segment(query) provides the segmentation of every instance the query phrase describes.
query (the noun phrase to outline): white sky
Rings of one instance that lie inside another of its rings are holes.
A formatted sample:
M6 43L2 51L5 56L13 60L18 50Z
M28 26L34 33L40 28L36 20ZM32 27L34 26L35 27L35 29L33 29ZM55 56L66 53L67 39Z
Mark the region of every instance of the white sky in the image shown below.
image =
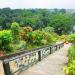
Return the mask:
M75 0L0 0L0 8L2 8L9 7L14 9L17 8L50 8L48 9L56 8L60 8L71 9L75 9Z

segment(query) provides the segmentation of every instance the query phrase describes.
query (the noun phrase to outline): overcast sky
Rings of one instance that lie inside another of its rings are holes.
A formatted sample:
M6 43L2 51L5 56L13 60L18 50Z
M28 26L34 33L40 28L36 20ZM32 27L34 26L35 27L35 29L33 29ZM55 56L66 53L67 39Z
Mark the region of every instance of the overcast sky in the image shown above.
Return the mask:
M0 8L4 8L9 7L14 9L19 8L47 8L51 9L56 8L60 8L71 9L75 9L75 0L0 0Z

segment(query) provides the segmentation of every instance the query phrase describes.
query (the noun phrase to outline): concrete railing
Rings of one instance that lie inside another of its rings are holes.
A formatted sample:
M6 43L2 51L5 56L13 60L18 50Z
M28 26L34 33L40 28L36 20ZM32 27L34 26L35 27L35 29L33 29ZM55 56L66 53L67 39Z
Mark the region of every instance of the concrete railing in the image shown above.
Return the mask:
M35 49L29 52L24 51L14 54L9 55L2 57L0 57L1 62L0 65L1 68L0 69L1 73L0 71L1 74L0 75L5 75L3 74L8 75L16 75L20 73L21 71L25 70L31 66L42 60L44 58L53 53L57 50L58 50L64 46L64 43L61 43L56 45L50 46L50 45Z

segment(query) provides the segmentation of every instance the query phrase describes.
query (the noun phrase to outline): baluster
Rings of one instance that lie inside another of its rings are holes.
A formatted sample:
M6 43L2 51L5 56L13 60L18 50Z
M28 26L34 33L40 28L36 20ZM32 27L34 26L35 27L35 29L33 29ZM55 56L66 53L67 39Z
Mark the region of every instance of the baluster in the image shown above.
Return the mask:
M56 51L58 49L56 44Z
M51 53L52 48L50 46L50 55Z
M5 75L12 75L10 68L9 62L4 62L3 64Z
M41 55L41 51L38 51L38 61L41 61L41 57L42 59Z
M60 43L59 45L59 50L60 48Z

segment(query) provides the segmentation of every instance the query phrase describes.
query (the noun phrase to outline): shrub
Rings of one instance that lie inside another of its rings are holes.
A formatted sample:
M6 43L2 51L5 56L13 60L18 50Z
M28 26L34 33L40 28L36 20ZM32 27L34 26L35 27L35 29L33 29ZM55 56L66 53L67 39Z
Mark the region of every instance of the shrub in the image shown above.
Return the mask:
M64 68L66 69L64 69L67 75L75 75L75 60L73 60L72 63L68 63L70 64L66 67Z
M13 24L12 22L11 28L13 40L14 43L19 43L20 39L19 32L20 34L20 27L18 23L14 22Z
M43 31L38 30L31 32L27 34L25 38L28 44L29 43L36 45L46 45L51 43L51 44L56 42L57 38L56 40L56 37L50 34Z
M23 30L25 33L33 31L32 30L32 28L28 26L27 27L23 27Z
M68 54L69 58L69 62L67 66L64 68L66 69L64 69L67 75L75 75L75 46L72 46L69 50L69 56Z
M23 27L21 32L20 35L22 40L26 40L27 34L27 33L32 32L32 28L28 26L29 27Z
M11 31L7 30L2 30L4 31L0 31L0 50L9 51L10 49L10 44L12 40L12 38Z
M67 40L73 43L75 43L75 34L71 34L70 36L69 34L69 39Z
M73 45L69 50L69 62L72 62L70 61L75 60L75 46Z
M63 42L68 42L75 43L75 32L74 34L66 35L61 36L61 40L62 39L65 41Z
M44 28L41 30L49 33L53 33L54 32L54 28L49 26Z
M26 49L26 42L24 41L20 41L20 43L18 44L11 44L12 50L14 52L15 52L21 49Z
M44 39L42 39L41 42L41 44L45 45L48 44L48 41Z

